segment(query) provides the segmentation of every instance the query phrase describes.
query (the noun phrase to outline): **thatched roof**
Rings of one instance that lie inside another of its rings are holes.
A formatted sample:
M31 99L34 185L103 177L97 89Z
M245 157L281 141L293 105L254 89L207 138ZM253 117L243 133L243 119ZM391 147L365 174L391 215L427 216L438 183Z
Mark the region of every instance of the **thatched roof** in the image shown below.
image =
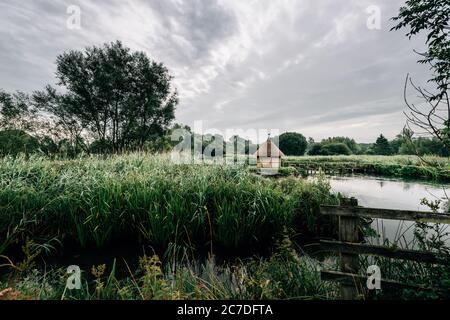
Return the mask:
M275 157L273 158L285 156L283 152L277 147L275 143L274 144L270 138L267 141L262 144L254 155L256 156L263 157Z

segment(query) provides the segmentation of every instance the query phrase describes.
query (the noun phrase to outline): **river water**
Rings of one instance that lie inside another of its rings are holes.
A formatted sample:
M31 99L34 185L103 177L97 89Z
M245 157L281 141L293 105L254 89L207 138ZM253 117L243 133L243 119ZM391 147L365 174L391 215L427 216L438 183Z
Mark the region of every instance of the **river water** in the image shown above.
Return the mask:
M369 176L354 175L352 176L332 176L328 177L333 191L338 192L349 197L354 197L358 199L358 204L366 207L409 210L426 211L431 211L428 207L421 204L421 199L426 198L431 201L441 199L443 204L440 211L446 210L446 193L450 198L450 185L445 185L421 181L409 181ZM380 244L387 238L390 242L395 241L403 247L411 248L415 246L413 239L413 235L414 223L393 220L375 219L372 226L380 236L372 239L371 237L370 242ZM442 230L449 232L450 226L442 225ZM450 243L450 239L448 237L446 243Z

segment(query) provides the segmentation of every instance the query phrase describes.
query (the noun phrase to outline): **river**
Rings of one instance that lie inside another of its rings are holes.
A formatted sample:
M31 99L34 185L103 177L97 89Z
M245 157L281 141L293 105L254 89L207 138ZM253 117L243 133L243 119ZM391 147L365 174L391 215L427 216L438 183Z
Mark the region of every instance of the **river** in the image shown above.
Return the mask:
M426 198L430 200L442 199L441 211L444 211L446 206L446 192L450 197L450 185L444 185L423 181L412 181L357 175L350 176L332 176L328 177L333 191L338 192L349 197L354 197L358 199L358 204L366 207L409 210L426 211L431 211L428 207L421 204L421 199ZM413 231L414 223L393 220L375 219L372 226L377 231L380 236L376 238L371 238L369 242L380 244L386 239L390 241L397 241L401 246L410 248L415 246L413 242ZM450 226L442 225L442 231L450 231ZM450 239L446 238L446 243L450 243Z

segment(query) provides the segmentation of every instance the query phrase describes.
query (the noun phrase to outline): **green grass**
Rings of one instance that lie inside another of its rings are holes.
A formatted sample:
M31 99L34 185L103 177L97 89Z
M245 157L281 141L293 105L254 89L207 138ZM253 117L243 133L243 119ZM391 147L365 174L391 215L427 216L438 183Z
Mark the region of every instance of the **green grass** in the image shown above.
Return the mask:
M328 170L341 173L361 173L396 177L427 179L432 180L450 182L450 159L433 156L425 156L421 158L414 156L380 156L354 155L352 156L316 156L294 157L287 157L283 159L283 166L297 166L301 172L307 169L312 169L316 170L320 168L324 170Z
M208 165L174 165L168 157L143 154L132 154L104 158L91 157L76 160L54 161L38 158L25 159L21 158L0 160L0 234L8 235L0 240L0 255L14 244L23 244L28 237L38 243L45 243L52 240L81 247L104 247L109 244L126 239L165 249L171 243L180 243L195 247L211 245L231 250L247 248L257 244L267 246L286 227L303 233L304 222L318 220L320 203L335 201L326 183L312 183L297 179L268 179L257 176L244 167ZM309 224L311 230L316 226Z

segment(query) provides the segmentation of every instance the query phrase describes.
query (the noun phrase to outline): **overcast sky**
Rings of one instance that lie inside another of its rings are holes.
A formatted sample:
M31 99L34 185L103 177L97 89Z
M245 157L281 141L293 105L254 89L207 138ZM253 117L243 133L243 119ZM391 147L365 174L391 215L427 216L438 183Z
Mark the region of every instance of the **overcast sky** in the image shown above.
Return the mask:
M204 0L125 1L121 0L98 1L64 0L0 0L0 88L10 91L16 90L33 91L54 83L55 57L64 51L119 40L134 50L145 51L152 59L163 62L174 77L181 98L176 114L177 122L192 126L194 121L203 120L203 128L232 129L278 129L282 131L297 131L319 140L324 137L340 135L351 136L361 142L371 142L382 132L390 138L394 137L405 125L403 94L404 79L409 71L417 82L424 82L430 77L427 68L416 64L417 57L412 51L423 49L423 39L408 40L404 35L405 31L389 32L394 23L389 20L405 1L399 0ZM81 10L81 29L67 29L68 5L77 5ZM367 28L367 8L374 5L381 9L381 30Z

